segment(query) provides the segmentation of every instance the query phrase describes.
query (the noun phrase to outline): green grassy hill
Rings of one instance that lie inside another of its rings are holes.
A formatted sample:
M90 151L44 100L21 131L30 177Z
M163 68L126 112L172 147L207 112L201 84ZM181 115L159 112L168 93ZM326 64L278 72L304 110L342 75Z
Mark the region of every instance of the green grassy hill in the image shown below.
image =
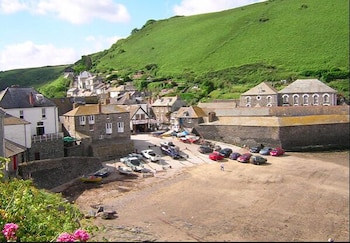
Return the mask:
M127 39L120 40L108 50L87 56L75 63L75 68L79 71L86 69L107 76L113 72L115 77L129 78L138 70L143 70L146 74L135 83L141 88L145 88L157 92L164 88L174 88L174 93L179 93L188 100L195 102L201 99L222 98L238 98L240 93L263 81L275 81L278 89L278 81L283 80L293 81L297 78L318 78L348 97L349 93L349 0L271 0L265 2L220 12L185 17L177 16L162 20L148 20L142 28L133 30L131 35ZM191 85L200 85L201 91L191 92ZM151 77L153 82L146 81L146 77ZM171 78L173 83L162 82ZM4 82L0 72L0 83Z
M275 0L220 12L186 17L174 17L169 19L151 22L136 33L131 35L126 39L118 42L101 57L94 60L95 69L101 71L113 70L144 69L146 64L158 64L158 75L173 75L192 71L196 73L202 73L251 64L262 64L297 72L308 70L330 69L335 67L347 69L349 65L349 1L345 0L328 1L324 0L310 0L306 1L294 0Z

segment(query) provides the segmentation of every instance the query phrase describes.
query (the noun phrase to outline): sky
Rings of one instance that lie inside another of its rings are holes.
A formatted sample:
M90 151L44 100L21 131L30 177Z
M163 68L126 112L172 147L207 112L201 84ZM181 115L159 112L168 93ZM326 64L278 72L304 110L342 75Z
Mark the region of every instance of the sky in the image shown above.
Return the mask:
M119 39L126 38L130 35L132 30L136 28L140 29L150 19L157 20L166 19L178 15L187 16L205 13L222 11L264 1L265 0L0 0L0 71L6 71L15 69L72 64L79 60L83 55L87 55L108 49Z

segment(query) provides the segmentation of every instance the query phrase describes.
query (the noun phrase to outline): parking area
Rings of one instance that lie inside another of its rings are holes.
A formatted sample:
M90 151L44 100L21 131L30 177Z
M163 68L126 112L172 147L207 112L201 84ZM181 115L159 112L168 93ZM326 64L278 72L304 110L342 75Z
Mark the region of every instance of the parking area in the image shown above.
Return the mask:
M172 173L184 167L189 167L205 163L207 164L218 163L209 159L208 154L202 154L198 152L199 144L189 143L185 143L180 139L176 137L157 137L150 134L139 134L133 135L131 137L134 143L135 152L140 154L142 150L151 149L157 154L161 156L160 162L152 162L144 158L145 167L155 172L155 173L162 172ZM180 154L183 158L181 159L174 159L167 155L162 154L160 147L161 142L166 141L171 142L179 148ZM222 148L228 147L235 151L242 153L249 151L243 148L227 144L218 142L212 142L214 143ZM124 164L117 160L103 162L107 166L111 166L116 168L120 165ZM228 159L224 159L222 162L228 161Z

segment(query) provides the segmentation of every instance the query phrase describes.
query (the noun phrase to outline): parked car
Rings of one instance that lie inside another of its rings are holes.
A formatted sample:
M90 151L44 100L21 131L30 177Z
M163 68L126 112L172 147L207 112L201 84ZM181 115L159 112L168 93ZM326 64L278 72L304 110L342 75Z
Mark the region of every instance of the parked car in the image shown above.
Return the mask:
M266 147L262 148L259 152L259 154L264 155L270 155L270 150L271 152L273 148L271 147Z
M285 152L285 150L280 147L277 147L275 148L270 151L270 155L273 156L280 156L284 154Z
M224 148L220 150L219 153L224 155L225 158L228 158L229 156L233 151L231 148Z
M143 155L138 153L131 153L126 156L121 158L120 157L120 162L124 163L126 161L130 158L133 157L139 158L141 160L143 159Z
M259 153L260 151L264 146L265 145L261 144L257 146L255 146L250 148L249 151L252 153Z
M203 154L211 153L213 152L213 148L207 145L200 145L198 149L199 152Z
M216 151L217 152L210 153L209 156L210 159L216 161L224 159L224 156L218 152Z
M237 161L243 163L248 163L250 159L250 157L253 155L250 153L245 153L243 154L237 158Z
M141 153L145 158L150 160L151 162L155 162L159 161L161 157L159 156L161 155L156 154L152 149L148 149L146 150L142 150Z
M242 155L243 154L241 154L237 152L232 152L229 157L229 159L236 160L237 160L238 157Z
M252 155L250 158L250 163L257 165L265 164L267 161L267 159L261 156L257 155Z

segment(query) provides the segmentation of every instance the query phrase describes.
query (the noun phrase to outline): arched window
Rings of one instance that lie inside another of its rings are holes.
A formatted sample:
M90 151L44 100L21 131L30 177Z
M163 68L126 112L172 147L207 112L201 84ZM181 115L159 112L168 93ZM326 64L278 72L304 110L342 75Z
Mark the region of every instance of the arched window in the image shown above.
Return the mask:
M247 96L246 98L245 96L246 102L246 104L250 104L251 102L251 97Z
M308 94L304 94L303 97L302 101L303 99L303 105L305 106L309 105L309 95Z
M288 105L289 103L289 96L286 94L285 93L282 97L283 101L283 105Z
M318 94L314 94L312 97L312 104L316 106L319 105L319 95Z
M298 106L299 104L299 95L295 94L294 96L293 94L293 105Z
M328 94L324 94L323 97L323 105L330 105L330 95Z

